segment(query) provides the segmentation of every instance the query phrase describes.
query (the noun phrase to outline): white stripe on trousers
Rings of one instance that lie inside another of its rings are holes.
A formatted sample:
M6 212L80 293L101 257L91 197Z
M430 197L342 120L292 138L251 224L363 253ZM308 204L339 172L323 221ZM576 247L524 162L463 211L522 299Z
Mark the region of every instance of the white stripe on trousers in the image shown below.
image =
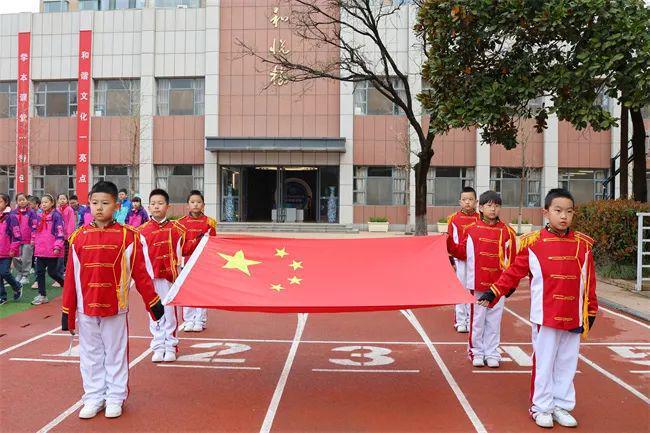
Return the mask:
M170 351L175 352L178 344L178 339L176 335L177 324L176 311L176 307L164 306L164 315L158 322L154 321L149 315L150 331L153 337L150 346L153 351ZM173 284L165 279L154 278L154 287L156 292L161 299L164 299Z
M186 323L201 324L204 328L207 323L207 309L203 308L187 307L183 307L183 318Z
M577 367L580 342L580 334L539 325L532 323L532 339L534 354L534 360L533 375L531 379L531 392L532 402L531 413L551 413L557 407L570 411L574 409L576 400L573 381Z
M471 305L471 317L469 343L469 357L472 359L477 356L481 356L485 358L501 359L498 349L500 342L500 327L505 301L503 296L494 307L490 308L483 307L475 303ZM474 296L478 300L485 292L474 291Z
M80 368L84 391L82 399L84 403L99 403L105 400L109 403L121 404L128 396L128 340L127 317L126 313L103 317L88 316L78 311L77 320L79 335Z
M470 319L470 304L455 304L455 321L454 325L457 329L460 326L464 326L468 327ZM462 286L466 288L466 262L458 259L454 259L456 267L456 274Z

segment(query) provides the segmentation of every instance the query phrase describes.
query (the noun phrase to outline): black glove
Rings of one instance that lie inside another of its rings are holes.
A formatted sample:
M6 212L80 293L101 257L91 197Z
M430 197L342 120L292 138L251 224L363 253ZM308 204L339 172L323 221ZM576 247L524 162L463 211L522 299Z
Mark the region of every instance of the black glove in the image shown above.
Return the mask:
M155 304L151 306L150 310L154 317L154 320L158 321L159 320L163 317L164 313L164 307L160 299Z
M67 331L69 330L68 321L68 314L66 313L62 313L62 316L61 327L63 331Z
M494 293L491 290L486 292L477 300L480 302L485 301L489 301L487 302L492 303L496 297Z
M506 298L508 298L515 292L516 288L511 288L505 295Z
M588 318L589 324L589 328L592 329L595 321L596 317L595 315L589 315Z

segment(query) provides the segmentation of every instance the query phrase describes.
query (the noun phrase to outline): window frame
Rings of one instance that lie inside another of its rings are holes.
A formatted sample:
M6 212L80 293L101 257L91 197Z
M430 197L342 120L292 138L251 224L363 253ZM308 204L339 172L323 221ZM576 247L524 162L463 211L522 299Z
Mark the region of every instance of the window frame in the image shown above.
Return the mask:
M16 165L7 165L5 166L0 166L0 178L6 181L7 187L6 191L0 191L1 192L8 194L11 199L15 198L16 188L15 179Z
M603 183L609 177L609 170L604 168L560 168L558 171L558 186L566 189L570 191L576 188L571 188L571 182L589 182L593 183L593 198L588 201L607 199L607 189ZM592 172L592 179L576 178L571 175L578 171ZM597 176L599 172L603 173L602 179L597 177Z
M157 78L157 92L156 111L158 116L163 116L204 115L205 103L205 79L202 77L175 77L171 78ZM172 112L170 97L172 90L191 90L193 93L193 113L184 113ZM189 80L191 81L191 87L174 87L172 84Z
M8 95L7 117L0 113L0 118L15 118L17 115L17 85L16 81L0 81L0 93ZM6 86L6 90L2 89Z
M34 82L34 113L36 117L72 117L76 116L78 108L77 93L77 86L78 84L76 80L50 80L46 81L40 81ZM56 95L65 94L67 99L67 115L48 115L48 95ZM67 91L51 90L47 89L48 85L58 84L61 83L67 83ZM39 96L44 95L44 102L39 102ZM43 109L42 114L39 114L39 109ZM39 89L40 86L45 86L44 89Z
M466 186L474 187L475 179L475 167L436 166L434 167L430 167L427 176L427 206L457 206L457 201L450 203L438 203L436 200L436 179L458 179L461 183L460 191ZM459 169L459 177L447 176L438 176L437 169ZM460 193L458 195L460 198Z
M154 167L155 184L157 188L165 189L170 195L170 203L185 203L187 196L192 189L197 189L203 192L205 183L204 166L201 164L156 164ZM172 176L179 176L191 178L191 184L190 188L182 193L182 197L171 196L169 182ZM167 177L164 183L160 181L164 178L160 175L159 168L160 166L168 167L172 167L172 172ZM176 169L181 169L190 168L190 174L175 174Z
M524 208L537 208L541 207L541 185L542 181L541 177L542 173L541 168L533 167L526 167L525 170L534 171L535 177L531 178L530 174L525 178L523 205ZM502 189L503 181L509 181L516 179L517 182L521 183L521 174L519 174L514 177L505 177L503 172L510 171L516 171L523 172L522 168L518 167L491 167L490 172L490 189L496 191L503 198ZM531 186L536 183L538 184L537 192L531 192ZM517 208L518 204L511 205L504 203L502 207ZM496 169L498 176L493 175L493 174ZM536 198L531 198L536 196Z
M68 194L68 196L75 193L76 187L76 165L54 164L46 165L33 166L32 173L32 194L40 197L47 193L57 194L64 193ZM66 176L68 180L68 184L67 191L55 191L53 192L45 191L45 177ZM51 171L55 167L59 168L62 167L66 167L66 174L56 174L48 173L48 169ZM41 183L40 187L37 183Z
M366 80L355 83L353 93L353 111L354 115L394 115L392 116L404 115L403 110L398 105L393 102L388 100L392 105L392 113L368 113L368 93L371 91L377 91L381 97L387 99L374 87L370 81ZM400 93L402 94L403 99L406 99L406 91L402 81L399 77L392 76L388 78L393 82L394 88Z
M140 92L140 80L135 78L129 79L99 79L95 80L94 111L94 116L101 117L124 117L139 116ZM109 113L109 96L112 91L128 91L129 105L127 113ZM115 88L109 88L110 84L120 83L124 85L123 89Z
M69 0L44 0L42 9L44 14L45 13L69 12ZM59 5L56 10L49 10L49 7L55 5Z

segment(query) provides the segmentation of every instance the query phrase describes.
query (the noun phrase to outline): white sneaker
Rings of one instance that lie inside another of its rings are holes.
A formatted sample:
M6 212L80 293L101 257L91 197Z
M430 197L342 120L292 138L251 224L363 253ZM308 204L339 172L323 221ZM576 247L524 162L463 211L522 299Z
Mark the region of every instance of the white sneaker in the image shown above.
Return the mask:
M500 365L499 360L498 360L494 358L487 358L486 363L487 361L487 366L491 368L499 368Z
M33 289L38 289L38 283L36 282L34 282L31 287Z
M201 323L194 323L191 330L193 331L191 332L201 332L203 331L203 327Z
M468 331L467 327L464 325L460 325L456 327L458 333L467 333Z
M545 428L552 428L553 426L553 417L551 414L547 413L536 413L534 416L535 423L539 426Z
M155 351L152 357L152 362L156 363L161 362L163 362L165 356L165 352L163 351Z
M122 406L121 404L113 403L108 403L106 407L105 413L105 417L108 418L116 418L122 415Z
M31 303L33 305L39 305L44 304L49 302L48 298L46 296L38 295L37 295Z
M164 353L164 356L163 361L166 362L172 362L176 361L176 356L175 352L172 351L168 351Z
M105 405L103 401L100 403L88 403L83 406L79 413L79 418L84 419L89 419L94 417L100 412L104 409Z
M481 356L475 356L472 361L472 365L475 367L483 367L485 364L484 358Z
M555 408L552 414L552 419L556 422L562 426L567 427L575 427L578 425L577 421L569 412L564 409L560 408Z
M55 288L59 288L62 286L57 282L55 281L52 285L51 287Z
M20 284L25 285L27 284L29 280L28 279L27 277L22 277L19 281Z
M185 332L191 332L192 330L192 322L184 322L181 326L180 324L179 330L181 330Z

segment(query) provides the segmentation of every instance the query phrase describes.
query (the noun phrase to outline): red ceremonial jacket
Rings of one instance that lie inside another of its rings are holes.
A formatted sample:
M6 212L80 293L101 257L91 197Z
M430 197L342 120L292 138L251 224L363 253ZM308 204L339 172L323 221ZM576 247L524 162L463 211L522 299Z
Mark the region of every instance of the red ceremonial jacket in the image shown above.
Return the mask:
M517 287L520 280L530 274L531 307L529 320L533 323L562 330L569 330L584 326L584 332L588 331L588 316L595 316L598 309L597 297L595 292L596 280L592 248L594 240L581 232L570 231L562 236L545 229L527 234L521 240L520 250L513 264L490 289L498 296L496 300L512 287Z
M68 329L75 329L76 312L79 311L87 315L103 317L124 313L128 310L128 294L132 278L135 282L136 288L141 295L148 310L160 300L154 289L152 268L148 258L142 252L147 250L140 235L132 228L115 223L103 228L98 227L91 223L77 229L69 238L70 246L62 298L62 308L68 319Z
M197 218L195 218L190 215L186 215L178 220L179 224L185 228L186 234L185 243L183 249L183 255L186 260L190 257L198 245L204 234L208 233L209 236L216 236L216 220L203 214Z
M488 291L490 287L500 276L502 272L510 266L516 256L516 236L514 231L507 225L500 221L494 225L490 225L481 219L466 228L465 237L456 248L452 244L452 255L460 260L466 260L466 285L468 289L481 292Z
M177 221L165 219L164 221L158 222L152 218L137 228L145 239L148 251L148 255L152 264L155 278L165 279L173 283L179 274L179 269L182 263L183 251L183 247L185 240L185 229Z
M452 253L458 246L465 237L466 228L480 220L480 212L475 212L471 214L467 214L461 211L459 211L448 217L447 246L448 251L452 256Z

